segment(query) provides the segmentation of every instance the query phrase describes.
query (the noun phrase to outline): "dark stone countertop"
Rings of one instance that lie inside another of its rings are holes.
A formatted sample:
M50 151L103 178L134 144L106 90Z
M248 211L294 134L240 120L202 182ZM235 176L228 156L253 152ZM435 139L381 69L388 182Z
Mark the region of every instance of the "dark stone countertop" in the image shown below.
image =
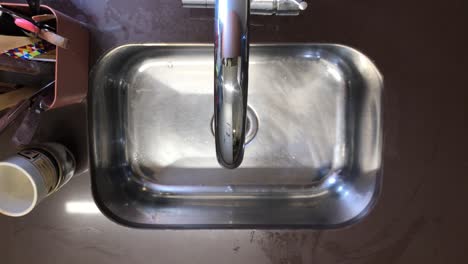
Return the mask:
M467 83L468 55L463 50L467 47L468 1L452 0L440 2L418 0L412 1L382 1L360 0L355 1L315 0L309 2L309 9L299 17L252 17L251 22L251 42L316 42L339 43L357 48L373 59L383 74L385 82L384 117L384 177L383 190L377 206L363 221L343 229L323 231L306 230L286 231L231 230L169 231L137 230L119 226L101 215L93 205L88 172L81 173L59 192L44 201L28 216L16 219L0 216L0 245L3 263L251 263L463 263L468 256L466 195L468 166L466 150L468 146L468 91ZM105 0L48 0L43 2L85 23L91 31L90 67L105 50L121 44L145 42L211 42L213 33L212 11L182 9L179 0ZM68 138L49 129L38 134L45 139L66 142L79 155L86 155L85 106L77 105L48 113L48 120L56 130L77 132ZM80 170L86 170L86 160L80 160ZM65 113L73 113L73 118L67 118Z

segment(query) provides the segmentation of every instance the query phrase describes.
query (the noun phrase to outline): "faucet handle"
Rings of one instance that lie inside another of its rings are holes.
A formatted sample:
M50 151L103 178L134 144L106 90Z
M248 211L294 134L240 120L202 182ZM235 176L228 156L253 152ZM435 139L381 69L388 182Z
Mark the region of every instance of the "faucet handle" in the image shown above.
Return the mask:
M299 15L300 11L304 10L309 6L305 0L247 0L251 2L250 3L250 14L259 15L279 15L290 16ZM183 7L188 8L214 8L216 0L181 0Z
M275 7L274 14L279 15L299 15L299 12L305 10L308 6L307 2L304 0L277 0L273 2L273 3ZM258 1L256 0L252 0L252 4L256 3Z
M306 1L304 0L290 0L288 1L292 2L297 5L299 9L303 11L304 10L308 7L308 5Z

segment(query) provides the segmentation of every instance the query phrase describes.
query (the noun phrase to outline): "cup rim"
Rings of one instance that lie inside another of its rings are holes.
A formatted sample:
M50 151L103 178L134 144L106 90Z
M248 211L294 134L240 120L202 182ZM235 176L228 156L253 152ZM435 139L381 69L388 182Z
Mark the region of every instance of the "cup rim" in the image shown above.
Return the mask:
M0 161L0 167L4 166L9 167L7 166L12 167L16 169L22 173L22 175L27 177L33 188L33 199L29 207L28 207L24 210L18 213L8 212L10 211L4 210L0 205L0 213L8 216L17 217L23 216L27 214L32 211L35 206L36 206L38 198L38 191L35 180L34 179L30 173L26 170L20 166L11 162L4 161Z

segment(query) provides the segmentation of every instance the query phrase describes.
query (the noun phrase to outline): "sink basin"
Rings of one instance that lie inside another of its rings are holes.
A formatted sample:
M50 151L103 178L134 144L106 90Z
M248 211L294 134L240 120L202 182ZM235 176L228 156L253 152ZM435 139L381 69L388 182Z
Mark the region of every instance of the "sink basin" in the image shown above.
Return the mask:
M128 226L150 228L337 228L353 223L368 213L377 200L381 182L382 121L381 116L382 77L372 61L356 50L342 45L320 44L252 45L250 50L247 144L243 163L238 169L230 170L221 167L216 160L214 137L212 132L214 67L212 45L168 44L121 45L105 54L93 69L89 95L89 121L92 185L94 197L101 211L114 221Z

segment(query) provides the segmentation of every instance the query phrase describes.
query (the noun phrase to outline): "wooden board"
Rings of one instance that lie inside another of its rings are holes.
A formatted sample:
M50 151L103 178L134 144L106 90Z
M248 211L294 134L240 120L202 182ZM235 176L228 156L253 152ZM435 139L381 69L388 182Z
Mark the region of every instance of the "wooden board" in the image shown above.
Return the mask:
M12 36L0 35L0 52L2 52L19 47L20 47L34 43L35 39L23 36Z

